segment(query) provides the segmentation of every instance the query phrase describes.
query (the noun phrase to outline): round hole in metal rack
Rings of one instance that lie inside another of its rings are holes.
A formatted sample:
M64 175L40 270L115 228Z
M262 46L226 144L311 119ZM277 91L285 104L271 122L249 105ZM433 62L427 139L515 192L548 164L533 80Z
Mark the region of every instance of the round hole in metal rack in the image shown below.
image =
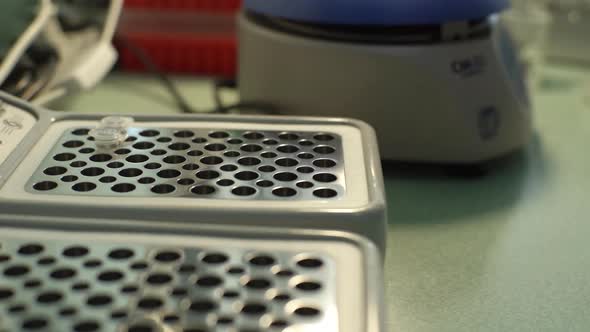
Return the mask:
M66 267L62 267L54 270L50 273L50 277L54 279L61 280L69 279L77 275L77 271L71 268Z
M88 134L90 131L90 129L86 128L80 128L72 131L72 134L78 136L83 136L88 135Z
M304 317L309 317L318 316L321 312L320 310L312 307L300 307L296 309L295 308L294 312L297 316Z
M130 136L126 138L125 142L133 142L137 140L137 137L131 136Z
M306 181L301 181L296 184L297 187L304 189L306 189L314 187L314 184L312 182Z
M304 152L297 155L297 157L301 159L307 160L312 159L315 157L313 154Z
M199 277L195 283L198 286L207 288L211 287L215 287L220 285L223 283L223 279L219 277L211 275L207 275Z
M297 265L304 268L311 269L316 269L322 267L324 264L322 260L317 258L304 258L297 261Z
M261 160L257 158L253 157L242 157L244 158L240 158L238 161L239 164L245 166L253 166L257 165L261 163Z
M119 260L123 260L128 259L134 256L135 255L133 250L126 248L118 248L112 250L108 253L108 257L112 259Z
M258 178L259 176L259 174L255 172L249 171L243 171L239 172L234 175L235 177L236 178L243 181L250 181Z
M166 179L179 177L181 174L181 172L177 170L173 169L165 169L167 170L163 170L157 173L157 176L161 178L166 178Z
M92 148L84 148L79 150L79 153L86 154L94 153L96 150Z
M8 255L4 254L0 254L0 263L2 263L10 260L12 258Z
M85 322L80 322L75 325L74 326L74 331L77 332L89 332L98 331L101 327L99 323L94 321L83 321Z
M268 309L266 305L262 303L251 303L253 302L244 304L241 310L241 313L245 315L252 316L258 316L263 314L267 312Z
M273 329L281 329L286 327L290 325L286 320L274 320L270 323L269 327Z
M236 298L240 296L240 293L236 291L226 290L223 294L222 296L225 298Z
M110 316L111 316L112 319L122 319L127 317L128 316L127 312L126 312L122 310L115 310L117 311L113 311Z
M28 309L27 308L26 306L21 304L16 304L18 305L13 305L9 307L8 308L8 312L14 314L16 314L24 312Z
M196 177L200 179L214 179L219 177L220 175L220 173L216 171L212 170L206 170L196 173Z
M131 150L130 149L122 148L123 149L118 149L114 151L115 154L120 155L125 155L131 153Z
M273 297L273 300L279 302L286 302L290 300L291 298L292 297L288 294L284 293L279 293Z
M300 173L307 174L313 173L315 170L311 167L307 166L303 166L298 168L297 167L297 171Z
M185 165L182 168L185 170L196 170L200 168L200 166L198 164L190 163Z
M87 192L92 191L97 188L97 185L93 183L89 182L81 182L72 186L72 190L79 192Z
M144 168L151 170L158 169L162 167L162 165L158 163L149 163L145 165L144 164Z
M36 243L29 243L21 246L20 247L17 252L21 255L28 256L32 255L36 255L44 251L44 246L40 244Z
M23 321L21 326L23 329L30 330L40 330L45 328L49 323L45 318L42 318L39 317L35 318L27 318L27 319Z
M262 143L266 145L277 145L278 143L279 142L273 139L266 139L268 140L264 140Z
M225 187L230 186L236 183L233 180L229 179L223 179L218 181L217 180L217 185Z
M13 297L15 293L14 292L12 289L8 288L0 288L0 301L2 301Z
M261 278L254 278L249 280L245 283L245 287L250 288L248 289L262 290L270 288L272 284L269 280Z
M176 189L176 187L172 185L166 184L160 184L153 186L151 189L152 192L158 194L168 194L174 192Z
M180 273L184 273L184 274L188 273L192 273L196 271L197 269L195 265L189 264L183 264L178 268L178 272Z
M277 147L277 151L284 153L294 153L299 151L299 148L296 146L288 144L284 145L280 145L282 146Z
M142 184L150 184L156 182L156 179L148 177L144 177L146 178L142 178L136 181Z
M180 316L179 316L175 314L166 314L168 315L164 315L162 319L165 323L172 324L177 322L180 320Z
M335 190L327 188L322 188L318 189L313 192L314 196L321 198L332 198L337 196L338 194Z
M96 268L101 266L103 262L97 259L92 259L87 261L82 265L87 268Z
M108 164L107 165L108 168L114 168L112 169L119 168L120 168L124 166L125 165L121 162L112 162Z
M316 144L312 141L303 139L305 140L299 140L299 145L304 146L312 146Z
M195 135L194 132L187 130L182 130L174 133L174 136L180 138L189 138L194 136Z
M211 186L205 185L200 185L192 188L191 191L193 194L200 195L207 195L211 194L215 192L215 188Z
M76 140L70 140L72 141L68 141L64 143L63 142L63 146L67 148L76 148L80 147L84 145L84 142Z
M201 163L208 165L215 165L223 163L223 159L217 156L208 156L201 159Z
M59 292L55 291L47 291L40 294L36 297L37 302L45 304L58 302L62 300L63 299L63 295Z
M299 139L299 136L297 134L285 132L286 133L283 133L279 134L279 138L285 140L295 140Z
M48 257L43 257L38 260L37 263L38 264L42 266L51 265L56 263L56 259L54 257L46 256Z
M191 185L195 183L195 180L188 178L185 178L177 180L177 184L182 185Z
M152 285L163 285L171 282L173 279L171 275L164 273L154 273L149 275L146 279L147 283L151 284Z
M44 174L52 176L61 175L67 172L67 169L64 167L57 166L53 166L53 167L46 168L43 172Z
M159 298L155 297L146 297L141 299L140 299L137 304L138 307L144 310L154 310L159 308L163 306L164 302Z
M333 182L337 180L337 176L334 175L330 173L321 173L313 175L313 179L316 181L324 183L328 183Z
M170 164L177 164L184 163L186 160L186 158L182 156L178 155L170 155L172 156L168 156L163 159L163 162Z
M241 154L237 151L228 151L223 154L225 155L223 156L232 158L236 157L239 157Z
M26 281L23 285L26 288L36 288L41 286L42 285L42 281L38 279L34 279Z
M224 171L230 172L234 171L238 169L238 166L230 164L228 164L220 167L221 170Z
M102 183L111 183L116 181L116 178L111 176L106 176L101 178L98 180Z
M66 317L67 316L72 316L76 314L77 313L77 309L72 307L68 307L64 308L59 311L59 315L62 316Z
M335 166L336 166L336 162L334 160L328 159L318 159L313 162L313 163L316 167L325 168L331 168Z
M303 281L294 286L299 290L306 292L312 292L320 290L322 286L319 282L309 281Z
M86 304L90 306L96 307L110 305L113 301L113 297L108 294L96 294L91 296L86 300Z
M143 261L139 261L131 264L130 267L133 270L144 270L148 268L149 266L149 264Z
M263 148L262 146L255 144L245 144L240 147L241 150L247 152L257 152L262 150Z
M142 175L143 173L143 171L138 168L125 168L119 172L119 175L127 178L131 178Z
M171 250L165 250L157 253L154 257L154 259L160 262L164 263L168 263L177 261L181 259L182 258L182 254L177 251Z
M287 187L281 187L273 190L272 192L275 196L282 197L291 197L296 195L297 193L297 191L295 189Z
M172 138L168 137L159 137L157 140L157 142L163 143L167 143L172 141Z
M71 165L69 166L77 168L83 167L87 165L87 163L83 161L75 161L69 164Z
M209 137L218 139L221 138L226 138L230 136L230 134L226 132L220 131L215 131L217 132L213 132L209 133Z
M264 134L257 132L247 132L242 135L242 136L247 139L254 140L260 139L264 138Z
M108 154L96 154L90 157L91 162L92 161L97 162L106 162L111 160L112 158L112 156Z
M266 158L274 158L278 156L276 153L272 152L265 152L261 154L261 157Z
M173 296L180 297L188 295L188 290L183 288L174 288L171 293Z
M226 141L228 142L226 143L234 145L237 144L242 144L243 142L243 140L237 138L233 138Z
M139 287L135 285L126 285L121 288L121 293L128 294L130 294L135 293L139 291Z
M245 273L246 271L243 267L237 266L233 266L235 267L230 267L227 271L227 273L235 275L240 275Z
M72 160L76 158L76 155L71 153L59 153L61 154L56 154L53 158L54 160L59 161L67 161Z
M78 177L73 175L69 175L62 177L60 180L63 182L73 182L78 180Z
M133 163L139 163L147 161L149 158L148 156L139 154L135 154L137 155L132 155L126 158L127 161Z
M258 255L254 255L248 260L250 264L254 265L255 266L270 266L276 263L276 262L275 258L269 255L265 254L256 254Z
M241 186L239 187L233 188L231 192L235 195L240 196L249 196L254 195L257 191L255 188L247 186Z
M323 146L318 146L313 149L314 152L321 154L331 154L335 152L336 151L333 147L329 146L321 145Z
M155 145L154 143L146 141L141 141L134 144L133 143L133 148L141 150L144 150L153 148Z
M227 262L229 258L226 254L218 252L214 253L208 253L203 256L201 260L205 263L210 264L221 264Z
M281 173L277 173L272 177L275 179L279 181L286 182L290 182L295 180L299 177L295 174L290 172L279 172Z
M167 154L167 150L157 149L150 152L151 155L158 156Z
M50 181L42 181L44 182L39 182L33 185L33 187L35 190L42 191L48 191L57 188L58 184L54 182Z
M214 302L209 300L195 300L197 301L193 301L190 305L189 310L196 312L202 313L206 312L210 312L216 309L218 305Z
M202 137L198 137L192 140L193 143L201 144L207 142L207 139Z
M124 332L156 332L152 326L151 325L143 324L134 324L130 326L129 326L127 330Z
M227 147L226 145L218 143L213 143L206 145L204 148L209 151L217 152L218 151L222 151L226 149Z
M113 282L118 281L124 278L124 274L122 272L115 270L109 270L101 272L98 276L98 280L105 282Z
M171 150L178 151L187 150L191 147L189 144L181 142L177 142L170 145L167 147Z
M202 151L198 150L192 150L187 153L187 155L192 156L202 156L204 153Z
M217 324L221 325L225 325L232 324L234 322L233 318L229 317L219 317L216 322Z
M87 168L81 171L81 174L85 176L92 177L98 176L103 174L105 171L104 169L96 167L89 167L91 168Z
M275 184L271 181L267 180L261 180L256 183L257 186L265 188L271 187Z
M82 291L86 290L90 288L90 286L88 283L84 282L79 282L72 285L72 289L76 291Z
M277 169L273 166L269 165L263 165L258 168L259 171L264 172L266 173L275 171Z
M318 134L314 136L314 139L320 141L331 141L335 139L334 136L333 136L329 134Z
M147 129L149 130L144 130L139 133L140 136L147 137L152 137L159 136L160 134L160 132L156 130Z
M87 247L81 246L71 246L66 248L62 251L62 255L69 258L74 258L83 257L89 254L89 250Z
M290 158L282 158L275 161L276 164L283 167L292 167L298 165L299 163L296 159Z

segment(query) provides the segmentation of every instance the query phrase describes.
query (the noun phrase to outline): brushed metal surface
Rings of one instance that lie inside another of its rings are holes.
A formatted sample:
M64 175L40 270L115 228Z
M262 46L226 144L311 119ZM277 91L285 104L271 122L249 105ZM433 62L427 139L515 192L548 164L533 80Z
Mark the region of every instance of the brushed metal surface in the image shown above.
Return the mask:
M344 195L346 187L341 136L332 133L265 131L205 130L162 128L130 128L128 140L121 146L110 149L98 149L88 134L89 128L73 128L64 134L27 183L27 191L36 194L64 195L158 197L182 197L224 199L271 200L311 200L338 199Z
M293 250L260 251L253 248L195 247L157 246L147 243L120 244L103 241L84 243L68 240L10 238L0 234L0 331L124 331L128 332L167 331L175 332L200 331L301 331L338 331L338 316L335 281L336 265L332 258L325 255Z

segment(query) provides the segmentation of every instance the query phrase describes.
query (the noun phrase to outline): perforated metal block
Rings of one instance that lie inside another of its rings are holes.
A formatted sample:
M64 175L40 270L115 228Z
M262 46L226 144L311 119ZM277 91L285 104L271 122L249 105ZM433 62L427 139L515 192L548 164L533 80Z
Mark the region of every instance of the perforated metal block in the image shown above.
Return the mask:
M27 191L36 194L158 197L165 196L224 199L243 199L270 200L280 199L299 200L336 199L345 192L346 182L343 165L341 137L335 134L320 132L293 132L208 129L154 128L130 128L128 140L120 146L110 149L98 149L88 134L90 128L71 128L65 132L27 183Z
M0 99L34 118L37 122L0 164L0 214L66 218L95 217L144 224L165 221L170 227L196 223L218 227L245 226L273 228L293 228L352 232L371 239L383 252L385 248L386 208L378 149L374 133L368 125L354 120L325 118L197 115L193 116L135 116L135 121L128 131L129 139L115 148L104 148L90 136L90 130L99 126L104 116L54 112L38 109L0 93Z
M37 231L0 228L0 331L115 331L128 332L265 331L348 332L375 331L369 312L381 304L367 290L366 286L379 287L379 277L366 270L372 259L359 244L349 240L296 238L270 239L241 237L237 234L225 236L191 236L112 233Z

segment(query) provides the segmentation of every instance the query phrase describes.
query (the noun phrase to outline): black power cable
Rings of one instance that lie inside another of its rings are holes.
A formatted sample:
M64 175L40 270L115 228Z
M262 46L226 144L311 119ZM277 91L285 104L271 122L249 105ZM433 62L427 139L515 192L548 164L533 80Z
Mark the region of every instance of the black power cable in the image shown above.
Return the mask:
M237 86L235 80L220 80L215 82L214 86L213 97L215 104L215 108L211 110L199 110L192 107L180 92L175 83L171 80L169 76L165 74L144 50L125 38L120 37L116 37L115 40L118 45L126 49L135 56L140 63L153 75L159 79L172 96L181 112L189 114L196 113L220 113L224 114L229 113L234 110L247 109L252 109L265 114L279 114L276 107L267 103L257 102L241 102L228 105L224 105L220 94L221 90L227 88L231 88L235 89Z

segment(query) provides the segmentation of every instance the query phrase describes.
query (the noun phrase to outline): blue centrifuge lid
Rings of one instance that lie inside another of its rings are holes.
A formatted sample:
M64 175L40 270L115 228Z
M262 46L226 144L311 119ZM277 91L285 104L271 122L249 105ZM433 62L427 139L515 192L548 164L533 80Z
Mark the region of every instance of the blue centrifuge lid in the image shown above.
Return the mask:
M509 5L509 0L245 0L245 8L251 11L275 17L307 22L327 24L374 25L400 25L439 24L452 21L458 21L483 18L506 9Z

